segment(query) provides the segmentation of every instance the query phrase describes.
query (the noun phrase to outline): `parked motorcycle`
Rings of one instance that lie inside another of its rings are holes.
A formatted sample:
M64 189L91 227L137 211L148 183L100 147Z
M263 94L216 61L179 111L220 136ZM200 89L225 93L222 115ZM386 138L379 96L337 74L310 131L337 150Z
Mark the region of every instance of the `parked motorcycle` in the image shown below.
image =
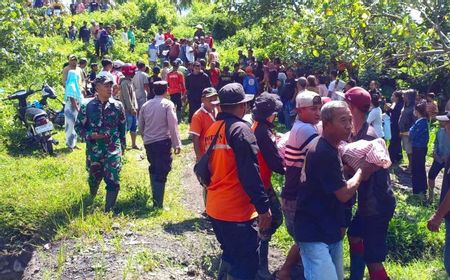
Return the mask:
M57 145L59 143L52 136L52 132L54 128L52 121L50 121L47 113L43 109L34 107L27 103L27 98L37 92L41 91L43 96L46 96L52 98L54 95L56 99L55 90L45 83L40 90L34 90L30 89L17 91L10 95L5 100L18 100L19 104L18 109L17 116L24 124L27 130L25 143L30 145L35 143L40 145L43 151L51 155L54 153L53 149L53 145Z
M60 126L58 127L63 127L65 123L65 119L64 110L65 103L58 98L53 90L42 92L42 96L40 100L36 100L31 103L31 107L34 107L40 109L45 110L50 120L55 125ZM63 106L60 110L56 110L49 106L48 102L47 101L48 98L56 100Z

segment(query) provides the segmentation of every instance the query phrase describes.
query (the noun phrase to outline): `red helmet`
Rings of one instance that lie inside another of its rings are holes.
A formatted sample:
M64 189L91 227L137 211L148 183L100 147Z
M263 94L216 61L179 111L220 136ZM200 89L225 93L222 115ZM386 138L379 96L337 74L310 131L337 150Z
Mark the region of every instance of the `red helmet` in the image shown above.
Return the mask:
M133 76L137 68L135 65L128 63L127 63L122 67L121 72L124 74L122 75L129 76Z

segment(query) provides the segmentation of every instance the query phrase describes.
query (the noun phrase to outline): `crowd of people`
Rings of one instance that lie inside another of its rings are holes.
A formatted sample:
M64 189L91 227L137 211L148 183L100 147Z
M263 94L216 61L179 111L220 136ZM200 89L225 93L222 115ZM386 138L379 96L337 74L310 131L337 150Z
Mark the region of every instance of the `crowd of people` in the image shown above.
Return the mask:
M86 12L105 11L109 9L115 5L114 1L108 0L81 0L71 1L71 4L67 6L60 0L29 0L29 6L35 8L46 8L46 15L50 16L54 15L58 16L65 13L69 13L73 15L82 13Z
M435 232L450 209L450 198L446 194L450 185L450 114L440 115L433 93L419 94L413 89L393 91L391 98L385 98L377 81L372 81L367 90L359 86L354 79L341 80L342 73L333 69L328 75L321 73L302 73L301 69L283 64L279 58L258 60L249 48L246 55L239 51L233 69L221 65L211 34L205 34L201 25L197 25L193 39L177 40L170 31L159 30L148 47L148 61L140 60L134 64L106 58L103 43L99 43L99 55L103 57L101 64L91 63L89 72L86 59L71 55L63 71L63 85L65 89L66 146L77 150L77 135L86 141L90 192L94 197L103 178L107 189L105 212L113 209L120 187L119 175L126 146L126 134L130 132L131 148L140 150L136 138L141 135L148 161L154 207L163 208L166 181L172 165L172 151L177 155L182 147L178 126L180 122L188 122L198 169L205 160L208 178L203 179L205 211L223 251L217 279L321 279L343 279L343 240L347 235L350 253L350 279L363 279L366 265L372 280L390 279L383 265L388 252L386 241L389 223L394 213L396 204L388 167L408 160L403 172L412 175L412 191L425 203L433 201L435 182L438 173L445 168L441 198L442 204L427 226ZM268 251L271 237L284 221L293 243L283 266L271 275L268 268ZM430 129L436 122L440 125L434 145L434 161L427 177L425 166ZM285 177L279 197L271 180L273 171ZM134 51L135 40L132 27L123 30L123 39L130 43L130 51ZM276 116L288 132L282 135L275 130ZM450 250L446 250L444 263L450 276ZM79 38L89 38L93 32L80 30ZM401 159L404 149L408 159Z

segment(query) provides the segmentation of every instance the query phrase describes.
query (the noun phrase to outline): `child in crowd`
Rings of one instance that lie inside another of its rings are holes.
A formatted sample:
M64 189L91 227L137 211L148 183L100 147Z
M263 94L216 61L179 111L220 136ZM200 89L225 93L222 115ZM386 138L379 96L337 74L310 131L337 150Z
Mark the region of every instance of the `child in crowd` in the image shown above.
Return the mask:
M426 107L426 100L422 100L416 104L414 110L414 115L418 118L409 131L409 136L411 140L412 148L412 163L411 165L412 181L413 194L418 194L425 195L427 188L427 181L425 167L427 150L427 146L429 138L428 122L427 118Z

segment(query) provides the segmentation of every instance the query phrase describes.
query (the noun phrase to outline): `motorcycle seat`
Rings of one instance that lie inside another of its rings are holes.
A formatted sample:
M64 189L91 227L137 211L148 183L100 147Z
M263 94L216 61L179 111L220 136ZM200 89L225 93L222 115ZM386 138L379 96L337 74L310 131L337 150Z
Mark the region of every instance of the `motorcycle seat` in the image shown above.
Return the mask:
M47 117L47 113L44 110L36 108L30 107L31 108L27 108L25 114L25 119L28 121L32 121L34 122L37 118L42 117Z

